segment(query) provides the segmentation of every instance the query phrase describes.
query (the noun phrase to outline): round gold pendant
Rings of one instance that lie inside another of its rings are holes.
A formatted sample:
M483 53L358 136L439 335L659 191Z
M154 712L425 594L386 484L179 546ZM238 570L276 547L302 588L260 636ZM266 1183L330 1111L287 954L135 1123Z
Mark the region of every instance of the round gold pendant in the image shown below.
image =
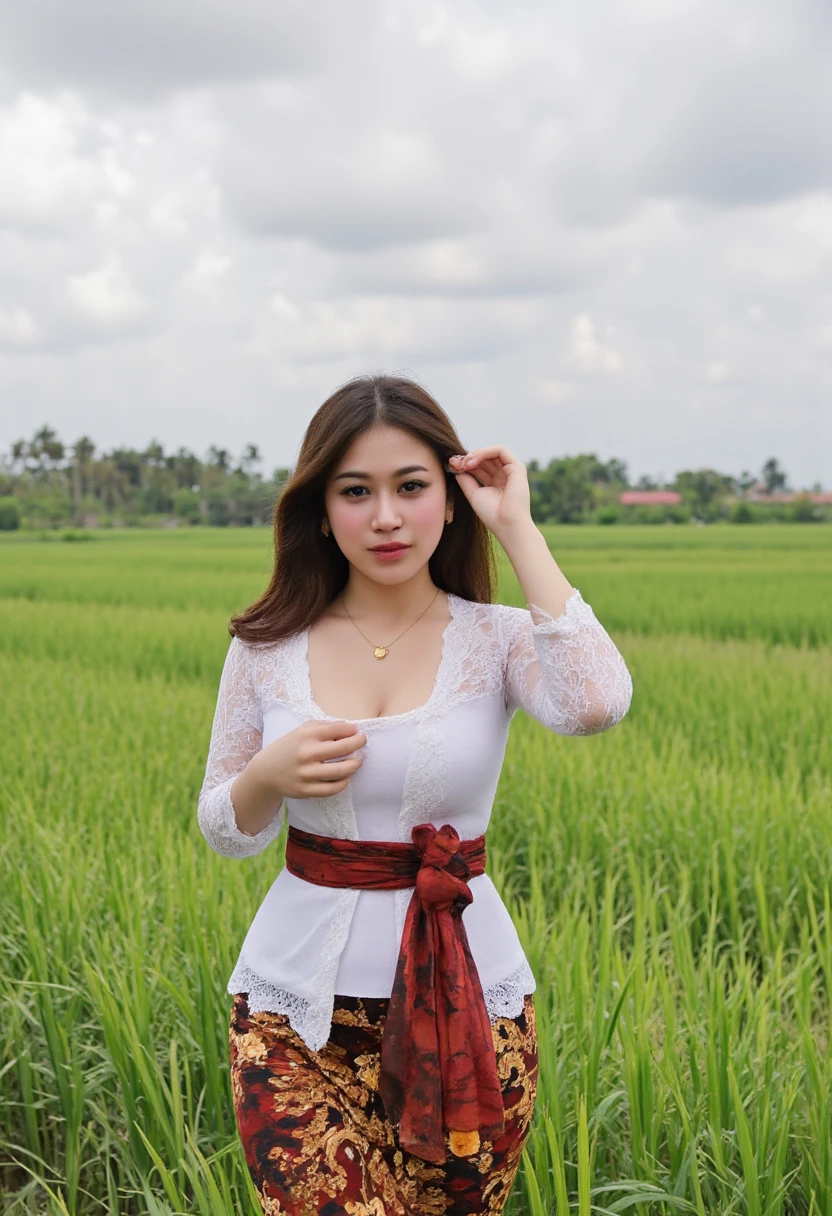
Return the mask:
M374 656L378 659L382 659L387 655L388 651L387 647L381 646L377 646L374 650Z

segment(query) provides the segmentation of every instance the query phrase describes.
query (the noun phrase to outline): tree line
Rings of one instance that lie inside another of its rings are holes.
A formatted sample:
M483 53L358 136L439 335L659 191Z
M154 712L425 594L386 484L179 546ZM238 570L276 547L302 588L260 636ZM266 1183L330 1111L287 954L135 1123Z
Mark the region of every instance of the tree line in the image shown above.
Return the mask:
M51 427L44 425L29 440L19 439L0 458L0 530L144 526L254 526L268 524L276 501L291 471L279 466L266 475L258 445L246 444L238 458L225 449L211 445L203 459L184 446L169 454L155 438L143 449L120 447L101 453L87 435L66 446ZM527 465L533 516L537 523L717 521L721 519L748 522L761 518L824 520L832 518L829 507L813 505L808 495L789 504L750 501L749 490L770 494L788 490L787 477L776 458L768 459L758 477L744 471L738 478L712 469L682 470L664 485L644 476L631 486L626 463L615 458L603 463L594 453L553 458L544 466L534 459ZM676 490L682 501L676 504L624 506L619 500L623 490Z

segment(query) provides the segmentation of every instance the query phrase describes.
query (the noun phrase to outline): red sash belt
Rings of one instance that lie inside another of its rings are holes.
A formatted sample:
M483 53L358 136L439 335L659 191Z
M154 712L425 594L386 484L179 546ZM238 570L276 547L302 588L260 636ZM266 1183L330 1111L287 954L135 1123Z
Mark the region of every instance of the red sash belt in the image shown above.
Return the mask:
M450 1132L452 1153L462 1156L478 1151L480 1138L493 1139L504 1130L504 1110L489 1017L461 913L473 898L467 880L485 872L485 835L463 841L450 823L438 829L425 822L411 829L413 843L351 840L313 834L289 826L285 864L292 873L317 885L366 889L416 888L408 907L382 1039L379 1090L388 1117L399 1126L399 1143L404 1150L439 1165L445 1161L445 1128Z

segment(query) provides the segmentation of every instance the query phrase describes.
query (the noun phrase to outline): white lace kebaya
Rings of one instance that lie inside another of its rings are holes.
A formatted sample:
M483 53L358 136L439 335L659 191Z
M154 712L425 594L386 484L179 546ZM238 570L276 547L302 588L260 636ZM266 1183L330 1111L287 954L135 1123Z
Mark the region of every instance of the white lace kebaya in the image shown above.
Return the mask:
M628 712L633 684L622 656L576 588L557 619L541 608L476 603L448 593L450 620L444 631L440 665L428 702L412 710L379 718L351 719L367 736L364 762L342 792L324 798L284 799L269 825L252 837L237 828L232 798L234 781L257 751L309 719L338 720L324 713L312 699L307 652L308 628L278 643L251 645L232 637L221 677L204 782L198 800L198 823L209 845L220 855L237 859L258 854L279 836L285 820L305 831L348 839L411 841L411 829L419 823L452 824L463 840L486 832L502 766L511 718L520 708L558 735L589 735L611 728ZM335 994L390 998L408 903L414 890L363 890L317 886L282 868L254 916L227 987L228 993L247 992L250 1010L283 1013L311 1050L319 1050L329 1039ZM462 915L490 1018L517 1016L536 984L510 915L487 873L468 881L473 900Z

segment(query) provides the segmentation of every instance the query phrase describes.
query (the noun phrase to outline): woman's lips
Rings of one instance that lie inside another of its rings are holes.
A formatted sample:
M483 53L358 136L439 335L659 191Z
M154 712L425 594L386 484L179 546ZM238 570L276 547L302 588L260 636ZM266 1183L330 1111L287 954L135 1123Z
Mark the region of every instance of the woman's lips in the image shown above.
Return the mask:
M410 546L400 546L393 549L373 549L369 550L380 560L391 560L399 557L409 551Z

